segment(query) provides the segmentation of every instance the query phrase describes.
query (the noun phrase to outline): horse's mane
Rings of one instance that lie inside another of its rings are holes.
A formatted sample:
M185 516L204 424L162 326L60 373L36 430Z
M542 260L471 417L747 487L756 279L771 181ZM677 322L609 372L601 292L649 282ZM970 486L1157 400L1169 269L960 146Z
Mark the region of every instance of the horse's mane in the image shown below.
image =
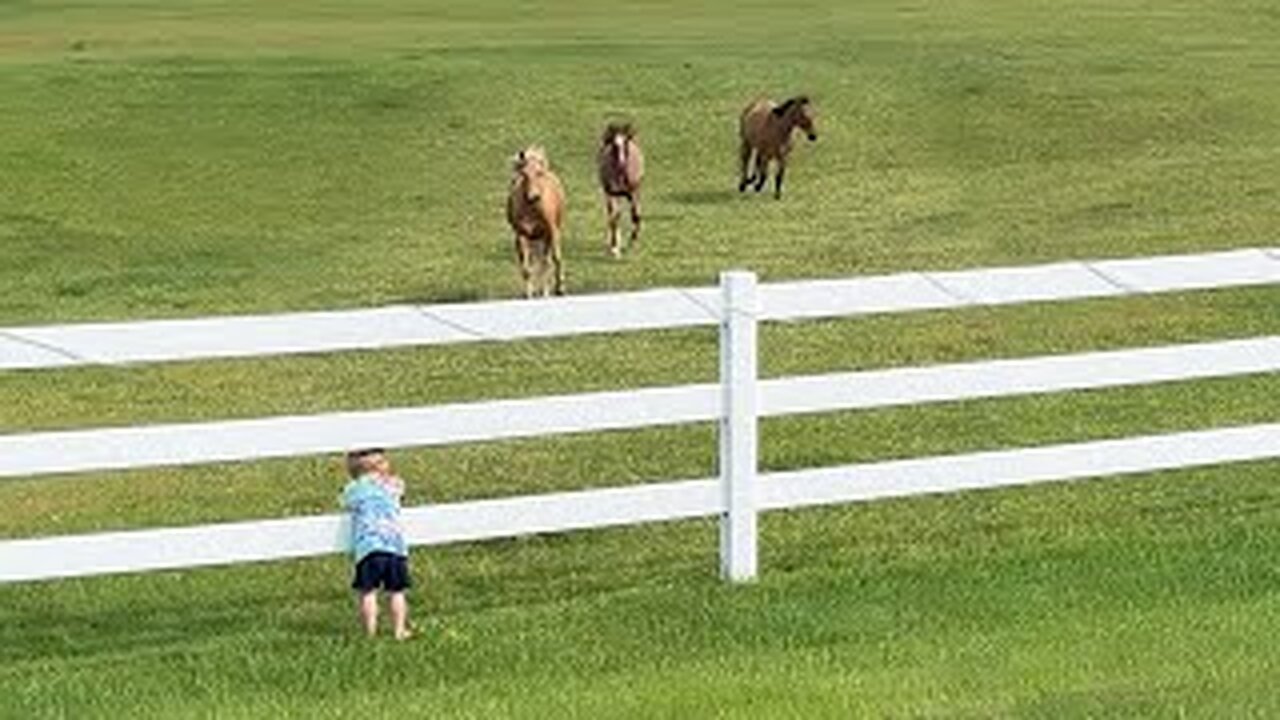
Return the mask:
M801 95L789 99L772 110L773 114L781 118L794 107L806 105L810 102L808 96Z
M526 164L532 163L540 166L542 170L550 170L549 162L544 147L537 145L532 145L523 149L512 158L513 170L518 171L522 170Z

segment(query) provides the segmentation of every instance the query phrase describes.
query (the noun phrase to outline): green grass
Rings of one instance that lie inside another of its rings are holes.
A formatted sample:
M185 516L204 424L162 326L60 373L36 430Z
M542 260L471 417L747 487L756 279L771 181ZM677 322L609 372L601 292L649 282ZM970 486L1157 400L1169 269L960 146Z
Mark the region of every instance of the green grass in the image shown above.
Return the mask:
M713 578L714 528L694 523L446 548L414 555L423 589L416 598L425 637L404 646L356 639L337 559L6 588L0 626L5 704L11 714L199 716L285 714L336 718L356 712L468 717L611 716L832 717L893 715L1170 716L1270 715L1277 709L1271 682L1277 665L1275 537L1278 503L1274 463L1060 487L888 502L860 508L766 516L762 537L766 573L756 587L729 588Z
M933 10L887 1L845 9L835 3L654 3L596 4L564 0L507 12L506 3L470 2L464 10L389 1L356 8L305 3L10 4L0 62L3 204L0 208L0 323L16 323L368 305L394 301L510 297L518 290L502 209L509 156L524 143L543 142L565 178L572 204L566 250L574 292L709 282L727 265L742 265L774 278L994 264L1069 257L1137 255L1274 243L1279 98L1273 89L1278 19L1265 3L1082 3L964 2ZM738 197L735 188L736 116L749 97L804 92L816 98L821 139L797 150L786 201ZM649 225L642 254L621 263L607 261L592 162L594 138L607 117L634 116L651 163L647 187Z
M746 266L770 280L1276 245L1280 165L1280 14L1267 2L963 0L944 3L800 1L448 3L293 1L74 2L0 0L0 326L505 298L519 291L502 212L509 154L530 141L546 145L571 194L567 258L571 293L712 283L721 269ZM701 521L446 547L414 554L421 639L403 646L356 637L343 557L0 587L0 717L439 715L443 717L1269 716L1277 713L1277 468L1270 462L1089 482L771 514L763 519L761 582L729 588L716 579L715 526ZM0 374L0 433L417 405L708 381L715 377L715 335L701 330L378 352ZM760 366L767 377L1277 334L1280 288L1261 288L765 326ZM771 470L1274 421L1278 375L772 420L763 424L761 464ZM333 512L340 474L336 458L307 458L0 481L0 539ZM413 502L435 502L712 475L713 428L696 425L397 452ZM783 201L734 193L735 115L752 95L812 94L822 137L797 148ZM649 160L644 248L618 263L606 259L591 157L598 127L617 114L635 119Z

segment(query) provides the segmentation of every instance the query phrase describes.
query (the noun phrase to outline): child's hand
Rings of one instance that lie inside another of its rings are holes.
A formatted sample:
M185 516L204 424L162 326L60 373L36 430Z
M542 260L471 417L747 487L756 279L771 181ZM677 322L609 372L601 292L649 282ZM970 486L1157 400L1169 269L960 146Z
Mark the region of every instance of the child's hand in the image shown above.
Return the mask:
M378 476L378 482L389 492L398 498L403 495L405 486L403 481L399 476L387 474Z

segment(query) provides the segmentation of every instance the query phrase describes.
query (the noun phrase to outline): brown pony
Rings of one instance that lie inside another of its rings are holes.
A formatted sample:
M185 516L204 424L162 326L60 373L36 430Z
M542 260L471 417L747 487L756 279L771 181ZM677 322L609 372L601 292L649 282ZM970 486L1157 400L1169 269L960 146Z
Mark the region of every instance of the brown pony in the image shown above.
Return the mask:
M608 226L607 250L614 258L621 254L619 235L620 200L625 199L629 203L632 226L629 245L635 247L638 243L641 221L639 193L644 171L644 156L635 138L634 130L630 124L610 123L602 134L597 156L600 183L604 195Z
M530 146L521 151L513 160L513 174L510 185L507 206L507 218L515 234L515 249L527 299L534 296L535 263L540 266L537 273L542 295L547 296L550 290L546 277L548 260L554 268L554 293L561 296L564 291L564 275L561 244L565 205L565 198L563 188L557 176L551 171L545 151L539 146Z
M813 112L809 99L804 96L797 96L777 105L768 99L758 99L745 108L740 119L741 146L740 150L741 176L739 191L743 191L754 182L756 191L761 191L767 180L767 168L770 160L776 161L775 185L775 197L780 198L786 167L786 159L791 149L791 134L796 127L803 129L811 142L818 138L813 123ZM754 175L747 174L754 152Z

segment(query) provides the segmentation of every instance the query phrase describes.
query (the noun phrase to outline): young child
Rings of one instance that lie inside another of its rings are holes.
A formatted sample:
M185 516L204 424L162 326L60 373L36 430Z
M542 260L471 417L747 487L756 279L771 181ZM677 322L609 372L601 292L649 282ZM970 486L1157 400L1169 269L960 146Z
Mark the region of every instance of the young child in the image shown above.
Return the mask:
M395 639L402 640L409 637L408 608L405 592L411 585L408 564L408 553L399 520L401 501L404 489L403 481L393 474L389 460L381 448L350 451L346 456L347 471L351 479L342 493L342 505L351 515L353 557L356 564L352 587L358 592L358 612L366 633L371 637L377 633L378 609L377 589L382 588L388 595Z

